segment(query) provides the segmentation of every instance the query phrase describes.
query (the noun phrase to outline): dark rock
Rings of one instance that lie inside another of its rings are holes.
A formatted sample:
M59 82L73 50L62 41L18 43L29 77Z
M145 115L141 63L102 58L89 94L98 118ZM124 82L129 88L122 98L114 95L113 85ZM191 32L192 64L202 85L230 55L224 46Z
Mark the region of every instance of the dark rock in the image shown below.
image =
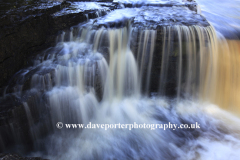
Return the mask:
M38 7L35 6L31 8L21 8L17 10L11 11L5 15L0 18L1 22L0 29L0 69L2 72L2 77L0 80L0 88L7 84L7 82L17 71L25 66L29 63L28 58L29 56L33 56L35 52L36 53L49 47L54 45L57 34L58 35L59 31L70 27L71 26L76 25L87 20L87 16L89 20L90 19L100 16L104 15L107 8L103 10L99 10L95 9L91 10L84 10L82 7L81 11L69 12L72 10L71 3L67 2L60 3L55 3L51 6L46 4L42 6ZM70 9L64 9L68 7Z
M0 153L0 156L1 160L45 160L39 157L23 157L17 154L10 154Z
M27 153L28 151L33 149L33 141L39 138L46 136L52 130L48 130L46 125L45 125L49 115L46 107L42 100L43 93L35 90L26 92L21 96L12 94L8 94L1 98L0 101L0 152L14 150L19 152L17 153ZM25 145L20 149L14 148L21 145ZM39 130L39 128L43 128Z

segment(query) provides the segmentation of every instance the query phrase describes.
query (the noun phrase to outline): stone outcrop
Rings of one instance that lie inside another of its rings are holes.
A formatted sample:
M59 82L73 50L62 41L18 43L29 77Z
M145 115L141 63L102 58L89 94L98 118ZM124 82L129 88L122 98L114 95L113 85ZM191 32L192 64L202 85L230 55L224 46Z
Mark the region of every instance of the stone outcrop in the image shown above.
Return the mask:
M66 29L72 26L96 17L104 15L103 10L93 9L95 8L86 10L82 8L80 9L77 8L69 2L64 2L60 3L59 2L51 3L40 3L40 6L36 4L32 6L28 7L21 7L14 10L9 11L0 17L1 24L0 25L0 69L2 75L0 81L0 88L6 85L10 78L18 71L22 68L28 65L28 61L29 57L35 56L38 52L43 50L51 46L55 45L55 40L57 36L61 30ZM105 5L105 11L112 9L114 9L114 5L109 6L109 9L107 4L102 4Z

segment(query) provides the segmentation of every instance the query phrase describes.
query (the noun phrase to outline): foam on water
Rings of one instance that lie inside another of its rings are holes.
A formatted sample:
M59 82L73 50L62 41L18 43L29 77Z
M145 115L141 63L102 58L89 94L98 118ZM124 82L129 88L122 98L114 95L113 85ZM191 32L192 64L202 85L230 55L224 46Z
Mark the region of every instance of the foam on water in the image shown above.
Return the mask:
M110 10L106 7L104 7L95 2L72 2L70 6L67 8L65 8L60 11L53 14L55 16L60 16L65 14L69 14L82 12L88 10L88 11L91 10L96 10L104 12L108 11Z
M141 26L140 24L145 25L143 26L158 25L166 25L164 26L173 25L188 25L186 26L193 25L205 26L209 25L206 20L205 18L198 14L196 14L196 12L191 10L187 7L183 6L163 7L145 6L143 6L139 8L125 8L116 10L111 12L107 15L102 18L98 19L96 22L99 24L103 24L111 22L118 22L130 19L133 19L136 24L136 26Z
M162 128L153 130L136 128L131 130L127 129L89 129L84 129L74 134L67 130L65 134L49 136L49 140L45 142L48 149L49 156L46 158L55 159L107 159L111 158L124 159L138 159L143 157L147 159L157 159L160 157L164 159L216 159L224 160L227 156L235 160L239 156L240 146L238 127L239 118L231 118L232 124L226 123L222 118L229 118L229 114L221 110L216 106L199 102L188 101L184 100L180 102L170 102L169 100L158 97L150 98L126 98L122 100L114 99L111 102L105 101L99 104L95 111L95 118L90 120L92 124L133 124L134 122L137 124L167 124L170 122L176 124L193 124L199 122L201 129L169 129L163 130ZM209 110L215 111L209 113ZM217 115L221 114L221 118ZM55 146L63 146L60 148Z
M143 3L150 4L161 4L174 3L178 3L183 4L184 0L139 0L141 1L137 0L114 0L114 2L126 3L137 4L145 4Z

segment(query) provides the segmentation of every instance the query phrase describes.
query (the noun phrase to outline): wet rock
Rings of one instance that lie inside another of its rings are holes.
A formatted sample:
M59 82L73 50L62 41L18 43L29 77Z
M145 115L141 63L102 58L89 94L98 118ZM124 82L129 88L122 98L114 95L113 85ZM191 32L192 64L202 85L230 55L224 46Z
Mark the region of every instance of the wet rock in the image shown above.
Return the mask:
M63 1L62 5L60 4L55 5L51 6L47 6L40 8L32 8L25 11L19 10L21 11L12 11L1 18L0 44L0 68L2 72L3 76L0 81L0 86L6 83L9 78L18 70L27 64L27 57L37 51L41 50L50 46L54 43L55 38L54 34L58 33L50 28L52 28L49 24L50 21L49 14L53 13L61 9L67 5L67 3ZM13 16L16 19L12 19Z
M24 110L24 108L22 104L16 96L12 95L7 95L9 96L4 97L4 99L1 98L1 105L0 103L1 113L0 112L1 117L0 124L1 124L0 128L0 132L1 138L0 136L1 143L0 150L3 151L8 148L13 144L19 144L22 142L18 142L21 140L16 137L20 137L22 135L30 136L28 131L27 122L27 116ZM30 142L26 138L24 139L26 144ZM17 115L17 117L14 116Z
M122 4L124 7L131 8L136 7L149 6L166 7L174 7L172 6L181 7L187 7L191 10L196 12L197 14L197 5L196 1L192 0L187 0L185 1L183 0L183 2L173 1L161 1L163 2L159 1L157 2L151 1L153 2L145 1L146 2L140 1L136 1L132 3L126 2L128 1L124 2L123 0ZM114 1L114 2L112 3L120 5L119 4L119 2Z
M20 153L25 153L32 149L33 149L33 142L38 138L45 136L50 132L47 128L45 124L46 124L46 120L49 115L46 107L42 101L43 93L35 90L31 91L25 92L22 96L17 94L8 94L3 97L1 97L0 102L0 143L0 152L7 151L12 150L10 149L16 150ZM26 147L20 149L14 148L13 145L16 147L23 145ZM43 128L46 127L45 129L40 130L46 132L38 132L38 128Z
M1 22L0 29L0 69L2 72L2 77L0 80L0 88L7 84L7 81L21 68L29 64L28 57L34 55L40 51L45 49L51 46L55 45L55 41L56 37L59 33L59 31L70 27L71 26L76 25L89 19L95 18L104 15L108 9L107 7L103 7L103 9L98 9L102 7L101 6L91 9L85 10L81 7L76 9L76 4L72 4L65 1L61 3L57 2L49 4L48 3L35 6L31 6L30 8L22 7L15 10L11 10L0 18Z
M137 28L146 29L152 29L157 30L155 29L160 28L163 26L168 26L179 25L190 26L194 25L203 26L205 27L210 25L204 17L192 10L185 6L179 6L177 5L175 6L168 7L164 6L161 7L157 6L142 6L138 8L128 8L120 9L116 10L101 18L97 19L95 23L94 24L95 28L101 28L102 26L106 28L121 28L129 25L129 22L131 22L132 26Z
M0 156L1 160L45 160L39 157L23 157L17 154L8 154L0 153Z

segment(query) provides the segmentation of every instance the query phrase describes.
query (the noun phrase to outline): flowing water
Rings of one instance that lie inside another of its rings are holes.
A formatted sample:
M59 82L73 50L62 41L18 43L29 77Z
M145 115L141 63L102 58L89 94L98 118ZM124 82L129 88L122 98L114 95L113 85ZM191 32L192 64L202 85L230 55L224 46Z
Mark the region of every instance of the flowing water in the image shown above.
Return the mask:
M98 21L99 27L94 20L63 33L58 37L56 46L45 51L35 59L33 65L19 73L23 78L32 75L29 91L35 96L35 101L30 104L24 102L24 107L26 111L31 133L31 138L34 142L34 155L54 159L185 159L239 159L240 154L240 120L237 116L240 106L239 95L240 87L239 82L240 74L238 70L240 62L240 45L238 41L228 40L218 36L212 26L198 25L178 25L162 26L158 31L145 28L139 29L128 19L141 13L142 9L146 11L145 7L136 9L117 10L114 22L123 21L123 25L113 28L104 27L100 24L112 22L114 12L105 18ZM66 124L115 124L178 124L200 124L200 128L191 129L187 128L169 128L165 130L161 128L152 129L142 128L134 128L130 130L125 128L107 129L103 128L81 129L57 129L55 124L59 122ZM18 85L15 91L16 95L20 97L25 94L24 85ZM44 120L36 124L33 123L34 116L32 112L37 112ZM167 95L169 86L173 88L176 96L170 99ZM126 10L131 10L130 15L126 15ZM48 137L41 138L45 131ZM133 49L133 41L138 49ZM160 50L155 49L160 44ZM145 18L152 16L148 13ZM122 11L124 16L118 15ZM155 8L151 8L153 13ZM156 59L155 55L161 59ZM158 68L155 64L160 64ZM152 76L157 73L156 77Z
M234 0L230 2L229 1L219 0L207 1L209 0L197 0L198 3L201 8L202 12L203 15L211 22L215 29L226 37L232 39L239 39L240 27L240 20L239 16L240 12L240 1L238 0Z

